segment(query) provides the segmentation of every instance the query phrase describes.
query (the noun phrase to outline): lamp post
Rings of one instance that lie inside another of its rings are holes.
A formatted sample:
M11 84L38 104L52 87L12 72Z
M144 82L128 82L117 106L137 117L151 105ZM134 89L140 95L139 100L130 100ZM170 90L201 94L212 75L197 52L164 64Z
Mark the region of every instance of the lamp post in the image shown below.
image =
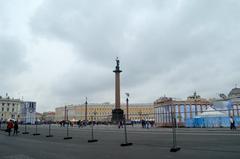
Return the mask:
M128 110L129 98L130 94L129 93L125 93L127 97L126 100L126 106L127 118L127 122L129 119L129 108Z
M66 116L67 106L65 106L64 113L64 121L66 121Z
M87 103L87 98L86 96L85 107L85 122L87 122L87 109L88 101Z

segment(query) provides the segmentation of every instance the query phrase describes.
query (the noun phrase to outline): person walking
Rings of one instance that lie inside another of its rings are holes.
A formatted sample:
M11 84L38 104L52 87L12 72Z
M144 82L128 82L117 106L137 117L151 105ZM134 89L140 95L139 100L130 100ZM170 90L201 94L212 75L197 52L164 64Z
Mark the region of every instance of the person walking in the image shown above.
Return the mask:
M231 116L230 119L230 129L232 130L236 130L235 122L233 116Z
M14 124L14 131L13 135L16 135L14 134L18 135L18 121L15 121Z
M7 124L7 131L10 137L11 131L11 130L13 127L14 126L12 120L10 120Z
M149 129L149 126L150 124L148 120L146 122L146 128Z

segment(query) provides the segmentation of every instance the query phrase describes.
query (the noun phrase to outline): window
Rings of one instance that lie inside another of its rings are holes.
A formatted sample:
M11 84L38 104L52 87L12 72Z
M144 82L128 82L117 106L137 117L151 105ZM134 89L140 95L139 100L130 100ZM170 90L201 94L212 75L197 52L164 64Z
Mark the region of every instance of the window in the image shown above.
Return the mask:
M7 103L7 106L11 105L9 104L11 103Z
M2 103L2 106L6 105L4 104L6 103Z
M12 108L12 112L14 112L14 108Z
M4 108L2 106L2 111L4 111Z
M7 108L7 111L9 111L9 108Z
M15 106L14 102L12 105Z

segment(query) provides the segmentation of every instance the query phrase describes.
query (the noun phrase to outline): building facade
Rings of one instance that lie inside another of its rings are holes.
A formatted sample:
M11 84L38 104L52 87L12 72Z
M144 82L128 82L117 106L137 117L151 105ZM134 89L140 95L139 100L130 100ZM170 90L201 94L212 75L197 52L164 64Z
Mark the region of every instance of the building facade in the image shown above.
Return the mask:
M36 112L35 115L36 121L40 122L43 121L43 113Z
M55 121L55 112L43 112L41 121L46 122L53 121L51 122Z
M226 115L231 116L239 117L240 115L240 88L235 87L229 92L228 96L224 95L225 94L220 94L220 99L216 99L212 100L212 102L214 106L215 109L219 111L224 112Z
M22 101L21 105L20 114L20 119L19 117L20 121L21 121L25 123L34 124L36 120L36 102L28 101Z
M158 99L154 102L154 114L155 122L156 126L163 127L167 127L172 125L173 118L176 118L176 122L178 126L182 127L186 126L186 121L193 118L208 109L211 105L211 104L208 100L204 99L199 96L195 92L193 96L189 96L186 100L178 100L166 97L162 97Z
M70 105L66 106L66 112L65 110L65 106L61 107L57 107L55 110L55 121L59 121L66 120L68 117L68 120L74 121L81 120L85 120L85 104L80 104L82 105ZM90 121L92 117L98 121L111 121L112 111L115 107L114 104L106 103L103 103L99 104L88 104L87 107L87 120ZM153 108L153 104L148 103L144 103L142 104L130 104L129 107L129 119L132 120L139 121L142 119L151 120L155 119L153 114L154 110ZM125 114L126 112L126 105L122 105L121 107L124 111Z
M24 101L17 99L11 98L7 96L5 97L0 96L0 109L1 121L6 121L10 119L18 120L20 122L34 123L35 121L36 103L37 102Z
M7 96L5 98L1 96L0 97L0 104L1 108L0 109L1 121L7 121L9 119L18 119L20 117L21 111L21 107L22 101L19 99L14 99Z

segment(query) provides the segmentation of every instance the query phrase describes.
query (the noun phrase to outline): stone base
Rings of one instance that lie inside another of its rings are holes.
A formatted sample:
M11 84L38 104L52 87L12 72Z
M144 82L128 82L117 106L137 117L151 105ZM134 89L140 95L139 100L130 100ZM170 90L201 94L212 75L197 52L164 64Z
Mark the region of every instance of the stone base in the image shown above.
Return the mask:
M180 150L182 148L178 147L174 147L170 149L170 152L176 152Z
M134 144L130 143L124 143L126 144L121 144L122 147L128 146L132 146Z
M88 140L89 143L95 142L99 142L98 141L97 139L91 139L93 140Z
M112 122L114 123L118 123L118 122L123 120L124 116L123 117L124 111L121 109L113 109L112 112Z

